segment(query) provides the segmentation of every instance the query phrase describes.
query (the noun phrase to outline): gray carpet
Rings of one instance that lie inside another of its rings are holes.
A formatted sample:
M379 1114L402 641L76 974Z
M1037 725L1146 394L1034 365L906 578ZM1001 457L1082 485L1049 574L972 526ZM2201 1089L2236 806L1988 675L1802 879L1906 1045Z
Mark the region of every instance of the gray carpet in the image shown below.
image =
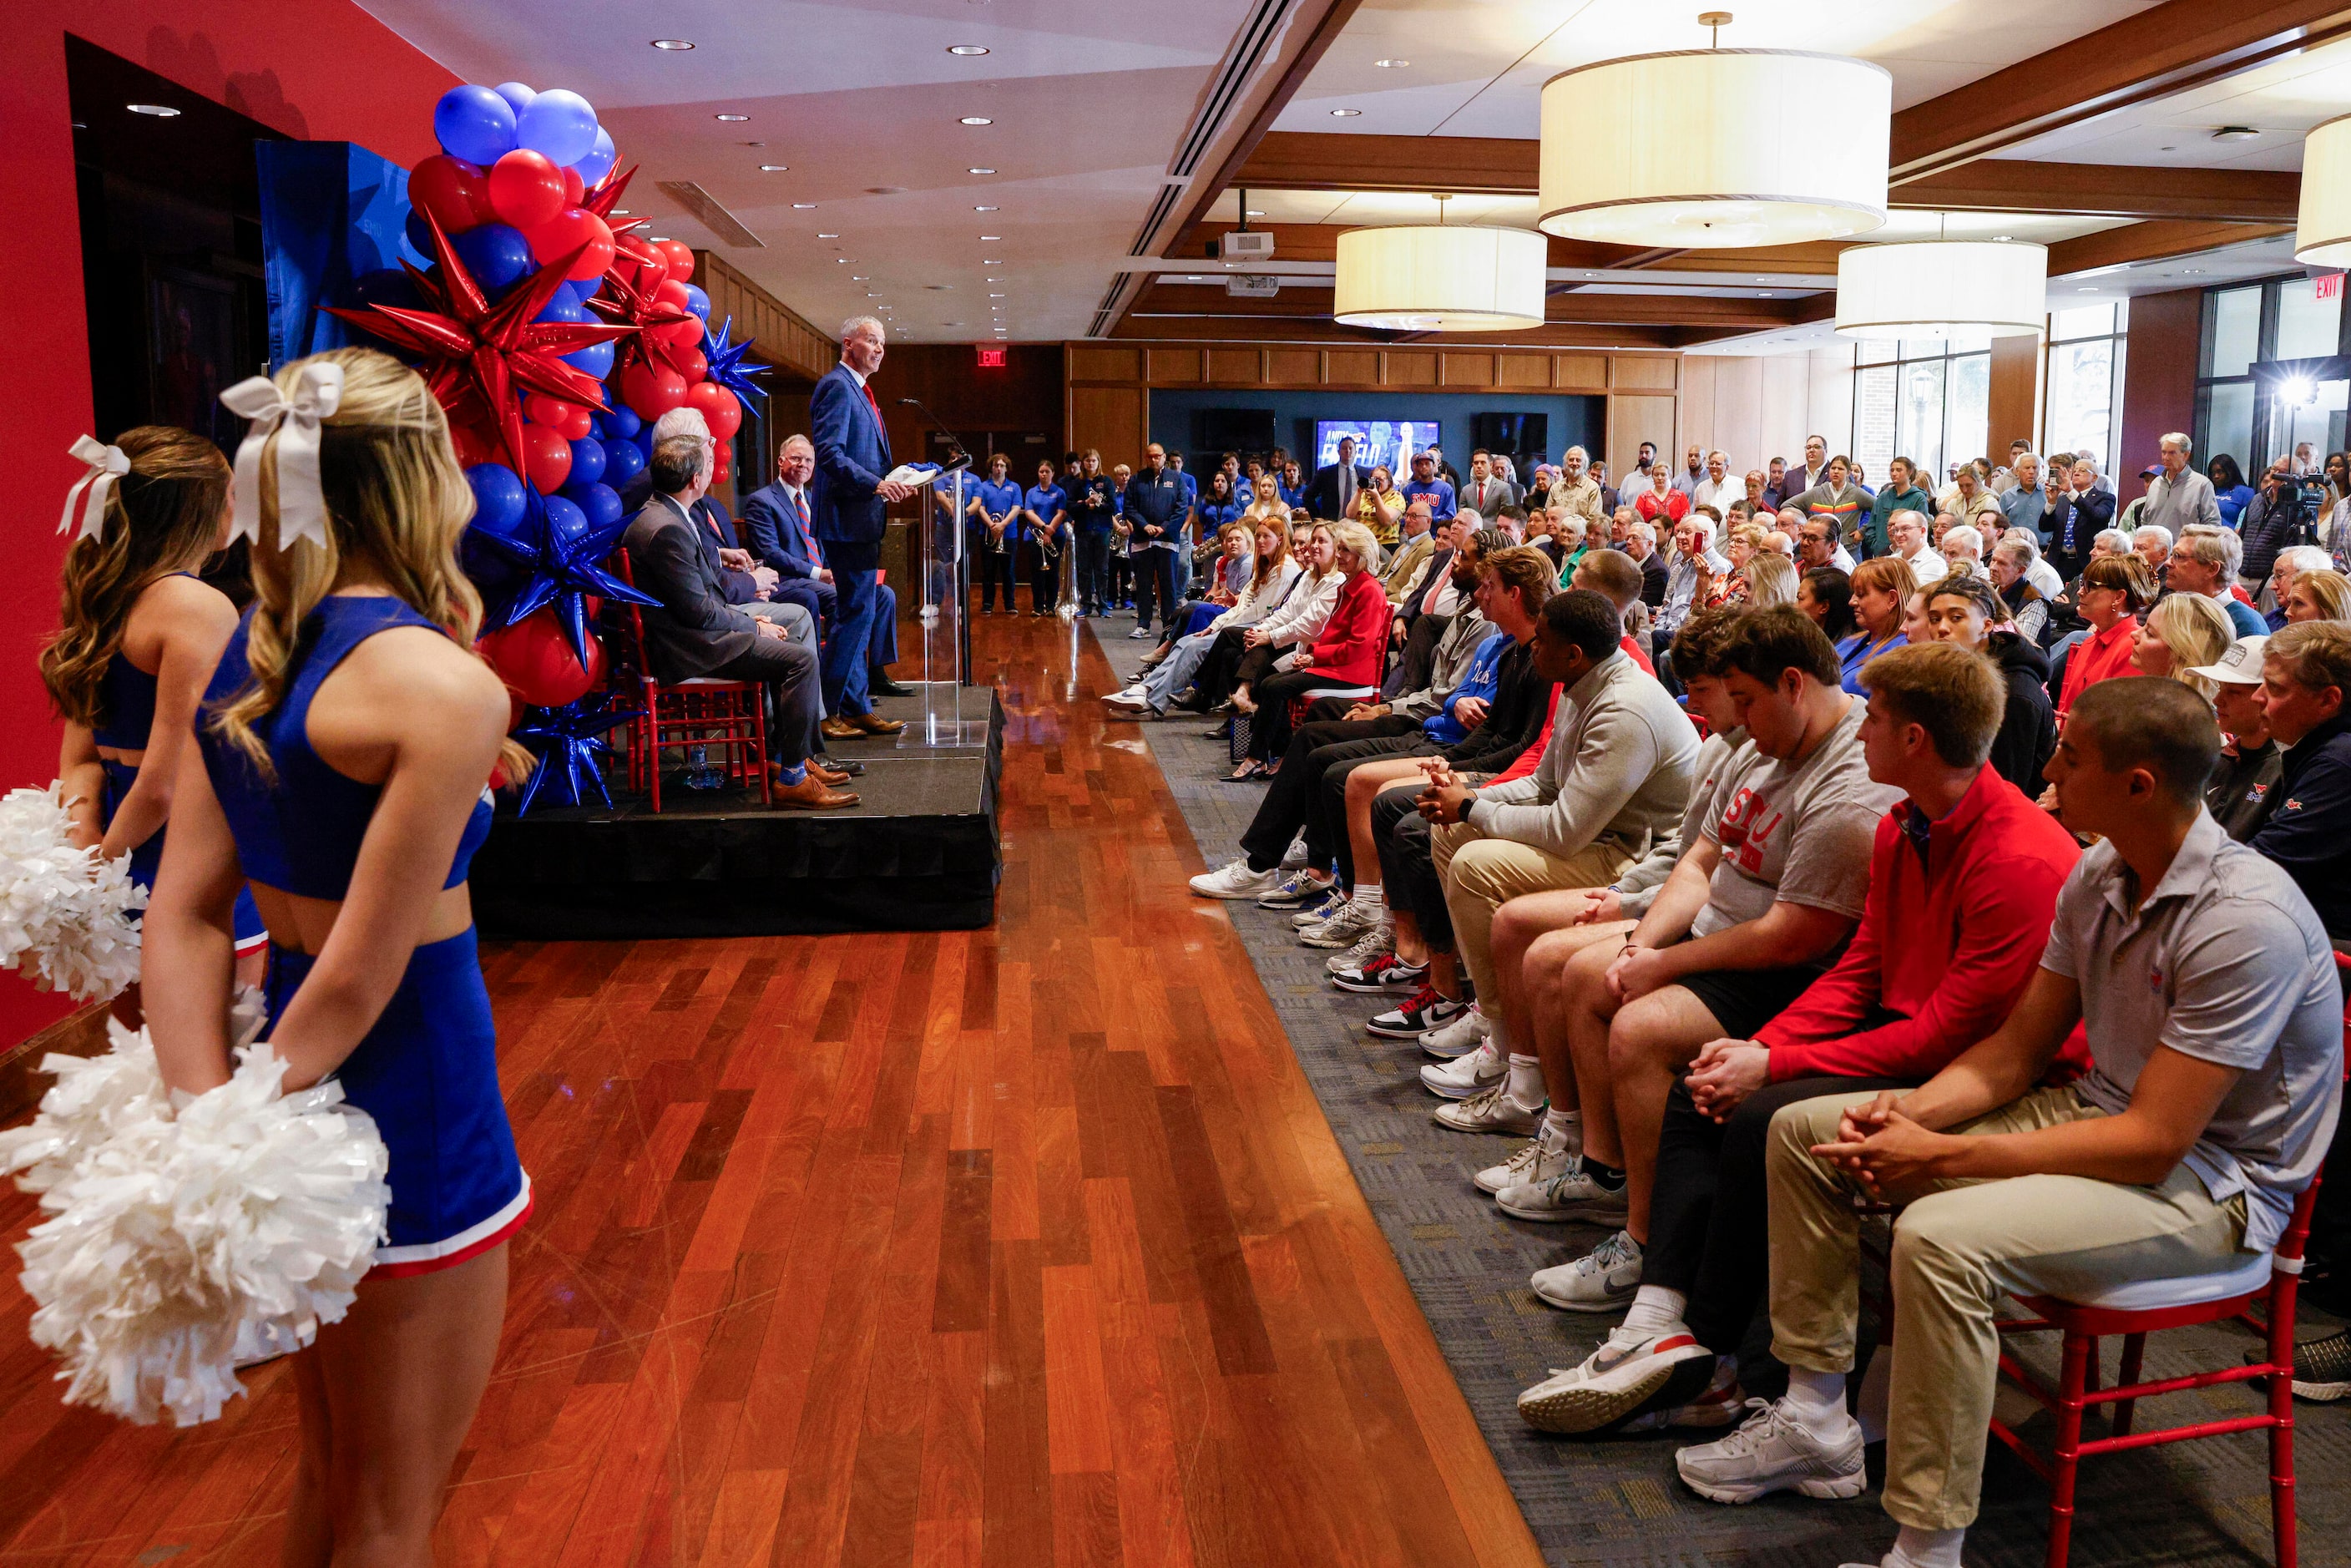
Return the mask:
M1735 1509L1697 1499L1675 1477L1670 1456L1687 1435L1577 1442L1531 1432L1516 1416L1513 1399L1522 1387L1587 1355L1617 1320L1554 1312L1531 1294L1529 1274L1587 1250L1603 1233L1586 1226L1539 1226L1506 1218L1469 1181L1473 1171L1507 1156L1514 1141L1447 1133L1429 1117L1436 1102L1417 1082L1418 1047L1373 1039L1360 1025L1387 1002L1340 993L1324 981L1324 953L1295 943L1288 915L1239 902L1230 913L1338 1140L1549 1563L1629 1568L1832 1568L1846 1560L1876 1561L1894 1534L1873 1490L1851 1503L1779 1497ZM2240 1436L2095 1458L2083 1468L2074 1564L2253 1564L2272 1561L2264 1438ZM1208 866L1228 859L1264 792L1259 786L1226 784L1224 743L1203 737L1208 721L1184 715L1134 727L1155 754ZM2351 1562L2351 1406L2296 1406L2302 1561L2313 1564ZM2047 1491L2029 1470L1996 1445L1965 1558L1979 1568L2021 1568L2044 1561ZM2234 1363L2252 1339L2231 1330L2206 1329L2157 1336L2147 1347L2147 1375L2171 1375ZM2140 1430L2256 1412L2256 1396L2233 1386L2143 1403ZM1116 673L1128 676L1146 645L1127 640L1129 616L1092 622ZM1774 1388L1784 1374L1769 1365L1750 1375L1750 1393ZM2045 1418L2027 1429L2046 1440Z

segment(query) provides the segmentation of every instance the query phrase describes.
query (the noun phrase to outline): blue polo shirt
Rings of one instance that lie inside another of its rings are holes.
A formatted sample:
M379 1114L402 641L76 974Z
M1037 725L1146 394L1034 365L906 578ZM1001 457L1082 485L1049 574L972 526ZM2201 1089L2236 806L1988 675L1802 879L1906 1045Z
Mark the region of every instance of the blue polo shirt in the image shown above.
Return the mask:
M1017 483L1008 481L1000 484L984 478L974 485L967 485L967 499L977 498L988 520L1000 519L1019 508L1023 502L1024 491Z
M1409 480L1398 488L1407 507L1415 500L1426 499L1430 504L1433 521L1441 523L1450 518L1457 509L1456 493L1452 485L1440 477L1424 484Z
M1049 526L1066 507L1066 495L1059 486L1032 486L1026 491L1024 500L1025 507ZM1035 524L1023 522L1021 532L1024 538L1038 538L1040 531Z

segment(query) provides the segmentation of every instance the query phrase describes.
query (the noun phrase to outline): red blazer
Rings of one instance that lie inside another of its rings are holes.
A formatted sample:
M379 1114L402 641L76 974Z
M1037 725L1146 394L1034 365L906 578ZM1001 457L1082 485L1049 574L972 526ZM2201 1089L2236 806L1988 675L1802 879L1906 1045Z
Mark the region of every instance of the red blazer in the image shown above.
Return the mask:
M2057 893L2080 855L2073 837L1987 764L1952 813L1931 825L1924 862L1902 823L1916 810L1907 800L1898 803L1877 825L1865 913L1842 958L1755 1036L1768 1049L1773 1082L1816 1075L1929 1077L2003 1022L2035 971L2047 942ZM2068 1079L2088 1065L2085 1039L2077 1026L2053 1076ZM1870 1029L1863 1023L1880 1006L1902 1017Z
M1383 657L1387 644L1390 612L1381 581L1369 571L1359 570L1346 580L1330 617L1301 666L1318 676L1328 676L1334 685L1377 686L1381 681Z
M2093 630L2090 636L2074 644L2066 656L2066 670L2056 711L2061 715L2067 713L2082 691L2092 684L2137 673L2130 662L2139 622L2136 616L2126 616L2102 634Z

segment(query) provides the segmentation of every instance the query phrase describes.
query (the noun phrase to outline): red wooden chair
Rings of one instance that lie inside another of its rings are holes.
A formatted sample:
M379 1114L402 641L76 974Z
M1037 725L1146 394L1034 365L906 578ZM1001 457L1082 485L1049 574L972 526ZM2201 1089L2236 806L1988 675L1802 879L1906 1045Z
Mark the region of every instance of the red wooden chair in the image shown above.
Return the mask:
M646 659L641 609L632 602L623 606L630 643L623 655L640 686L643 708L632 724L629 765L630 787L648 791L653 812L662 811L660 756L664 749L699 747L719 749L727 778L738 787L748 787L755 777L762 804L772 804L772 786L767 765L764 693L758 683L707 676L666 685L656 680ZM615 552L616 573L623 582L635 586L625 550Z

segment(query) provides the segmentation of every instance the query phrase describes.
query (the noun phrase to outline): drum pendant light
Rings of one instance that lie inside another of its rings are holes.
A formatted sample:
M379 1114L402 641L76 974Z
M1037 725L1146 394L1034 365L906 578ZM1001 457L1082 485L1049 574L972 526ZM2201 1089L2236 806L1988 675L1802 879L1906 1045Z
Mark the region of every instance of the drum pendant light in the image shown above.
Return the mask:
M2343 269L2351 268L2351 116L2342 116L2321 123L2307 134L2304 142L2294 257L2304 265Z
M1337 241L1334 319L1342 324L1396 331L1483 332L1521 330L1543 322L1548 246L1542 235L1520 229L1443 224L1441 204L1450 198L1441 195L1438 225L1360 228L1342 233Z
M1886 221L1891 76L1880 66L1850 57L1800 51L1711 47L1631 57L1575 68L1547 80L1541 91L1538 226L1549 233L1587 241L1671 248L1764 246L1834 239L1875 230ZM1699 24L1718 28L1730 20L1729 13L1707 13ZM1759 103L1785 107L1768 116L1754 112Z
M1834 332L1855 339L1939 339L2039 333L2046 313L2046 247L2031 243L1938 240L1853 246L1839 253Z

